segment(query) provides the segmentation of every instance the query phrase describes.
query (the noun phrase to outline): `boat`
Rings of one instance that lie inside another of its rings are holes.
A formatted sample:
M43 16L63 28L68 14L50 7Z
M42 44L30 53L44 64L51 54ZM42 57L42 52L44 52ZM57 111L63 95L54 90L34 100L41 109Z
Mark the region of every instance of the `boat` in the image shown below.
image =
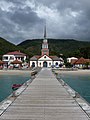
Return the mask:
M12 86L12 90L16 90L23 85L21 84L13 84Z

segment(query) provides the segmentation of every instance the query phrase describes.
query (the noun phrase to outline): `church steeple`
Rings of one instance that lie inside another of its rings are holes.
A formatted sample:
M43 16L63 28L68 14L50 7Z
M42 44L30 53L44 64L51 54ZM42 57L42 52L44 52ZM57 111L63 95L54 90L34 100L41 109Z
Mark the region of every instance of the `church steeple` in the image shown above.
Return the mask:
M46 39L46 26L45 24L44 33L44 39Z
M46 26L45 24L44 33L44 37L42 45L42 51L41 49L42 55L49 55L48 43L46 37Z
M47 38L46 34L47 35L46 29L46 25L45 24L44 31L44 38L43 42L47 42L46 36Z

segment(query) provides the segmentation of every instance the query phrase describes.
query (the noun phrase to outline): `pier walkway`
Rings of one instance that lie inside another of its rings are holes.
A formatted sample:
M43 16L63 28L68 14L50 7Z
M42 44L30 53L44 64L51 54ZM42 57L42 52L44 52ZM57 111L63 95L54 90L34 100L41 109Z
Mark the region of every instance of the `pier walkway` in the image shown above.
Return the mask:
M88 116L87 115L81 108L74 99L58 81L55 77L53 73L52 73L50 69L43 68L39 73L35 79L33 81L27 88L8 108L0 117L0 120L89 120Z

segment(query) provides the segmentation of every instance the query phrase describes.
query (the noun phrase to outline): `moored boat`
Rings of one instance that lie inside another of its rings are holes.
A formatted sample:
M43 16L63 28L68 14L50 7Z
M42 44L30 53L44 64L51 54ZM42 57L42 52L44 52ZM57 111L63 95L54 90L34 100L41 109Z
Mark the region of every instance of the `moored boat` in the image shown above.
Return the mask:
M12 90L16 90L23 85L21 84L13 84L12 89Z

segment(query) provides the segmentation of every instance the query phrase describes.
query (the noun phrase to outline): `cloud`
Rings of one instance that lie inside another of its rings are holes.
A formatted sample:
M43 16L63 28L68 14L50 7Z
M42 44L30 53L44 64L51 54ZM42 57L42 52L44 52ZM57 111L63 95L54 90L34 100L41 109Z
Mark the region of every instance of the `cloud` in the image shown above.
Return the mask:
M46 20L47 28L47 37L54 38L71 38L81 40L86 40L90 41L90 1L88 0L79 0L67 0L69 1L63 0L21 0L1 0L0 3L0 36L1 36L14 43L17 44L22 41L26 39L39 38L43 38L43 30Z

